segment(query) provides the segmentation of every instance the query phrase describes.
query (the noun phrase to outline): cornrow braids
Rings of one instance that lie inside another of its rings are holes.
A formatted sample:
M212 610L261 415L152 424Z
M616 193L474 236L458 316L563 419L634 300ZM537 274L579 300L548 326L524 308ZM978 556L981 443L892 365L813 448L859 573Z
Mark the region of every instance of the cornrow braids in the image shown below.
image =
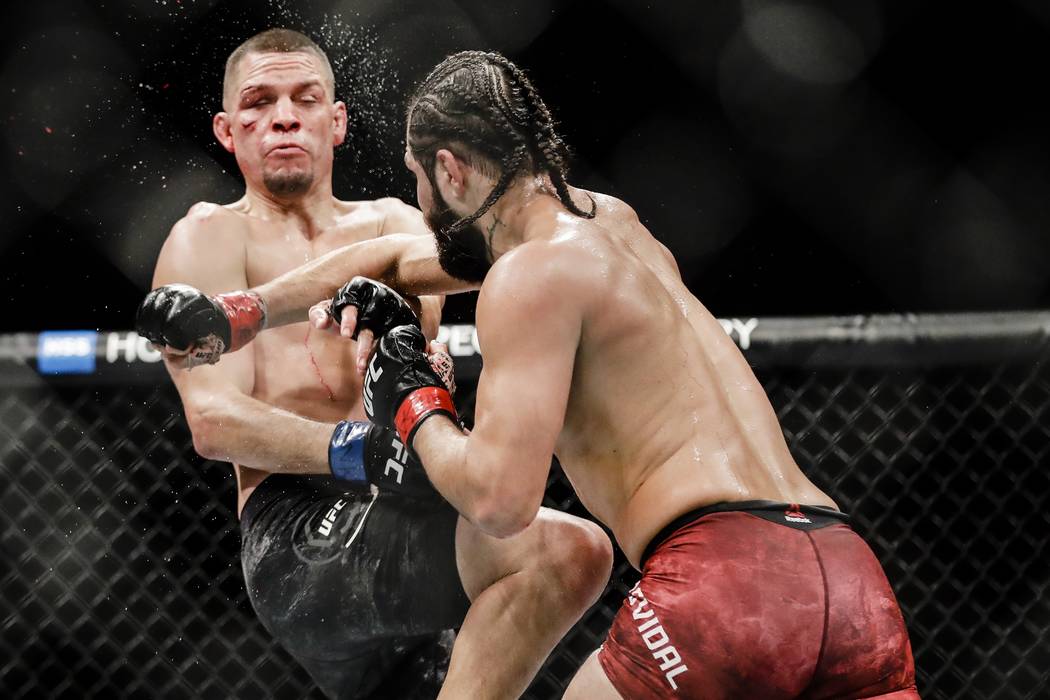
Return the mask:
M573 202L566 181L569 150L556 131L552 115L523 71L501 54L467 50L450 56L435 68L419 85L408 105L408 147L436 188L433 176L437 149L447 147L475 167L498 178L496 185L476 212L457 221L445 233L451 233L474 222L494 205L517 176L524 172L549 175L561 203L572 213L587 218L595 217L596 205L592 198L590 211L584 211Z
M584 212L574 204L568 191L566 176L569 157L568 148L555 130L553 117L531 83L520 68L500 54L492 54L494 61L502 67L510 80L518 85L531 124L534 128L533 141L539 152L540 160L545 164L544 168L551 178L561 202L573 213L586 218L594 218L597 204L592 200L591 212Z

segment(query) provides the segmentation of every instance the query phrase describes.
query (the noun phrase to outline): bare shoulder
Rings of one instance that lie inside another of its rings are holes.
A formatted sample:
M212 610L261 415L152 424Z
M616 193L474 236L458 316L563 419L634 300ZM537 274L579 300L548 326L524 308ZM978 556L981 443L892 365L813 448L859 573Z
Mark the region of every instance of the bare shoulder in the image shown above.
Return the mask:
M390 196L372 200L372 204L384 213L391 215L396 215L408 213L412 213L419 214L419 210L395 196Z
M393 233L413 233L422 234L428 232L423 216L419 209L404 202L396 197L386 197L375 200L374 204L379 210L383 217L383 223L381 228L380 235L385 235Z
M613 196L597 192L573 188L578 195L573 197L575 201L586 201L588 196L596 204L598 216L610 215L618 219L633 222L638 220L638 216L635 210L624 201Z
M527 242L504 255L495 263L487 275L478 300L479 315L486 308L498 309L505 304L515 309L523 308L532 313L555 307L564 308L579 305L588 299L592 288L589 280L594 266L594 256L573 232L566 232L551 239Z
M587 192L594 200L598 209L598 217L591 222L598 226L602 226L616 230L631 240L637 241L641 239L644 243L653 245L669 266L678 274L677 262L669 248L661 242L642 224L636 211L624 201L612 196L594 192Z
M225 272L232 272L232 277L238 281L244 277L244 253L247 236L247 224L243 215L229 207L206 202L194 204L183 217L174 224L161 250L157 263L154 279L155 285L176 281L189 283L204 288L215 272L220 267ZM229 273L221 277L231 277Z
M427 231L423 217L420 211L396 197L386 197L373 200L337 201L340 224L344 226L359 226L366 225L375 231L375 235L380 236L396 233L412 233L419 234Z
M199 202L190 207L185 216L175 223L169 235L169 240L192 245L197 244L212 246L236 242L243 245L247 225L243 215L234 208L209 202Z

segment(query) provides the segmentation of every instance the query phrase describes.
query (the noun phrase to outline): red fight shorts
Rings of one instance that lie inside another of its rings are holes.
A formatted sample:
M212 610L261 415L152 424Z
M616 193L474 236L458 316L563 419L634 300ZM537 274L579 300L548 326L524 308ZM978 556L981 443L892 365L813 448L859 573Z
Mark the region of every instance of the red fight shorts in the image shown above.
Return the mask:
M871 548L848 526L845 515L827 508L751 501L714 505L679 518L655 538L643 558L643 577L625 600L597 657L604 671L623 698L786 699L879 698L918 699L909 637L895 596Z

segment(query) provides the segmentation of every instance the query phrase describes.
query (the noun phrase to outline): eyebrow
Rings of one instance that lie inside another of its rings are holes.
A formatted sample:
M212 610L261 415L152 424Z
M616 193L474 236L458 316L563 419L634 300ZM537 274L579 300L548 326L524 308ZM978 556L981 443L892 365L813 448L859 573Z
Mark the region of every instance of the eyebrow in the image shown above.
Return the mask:
M238 96L243 97L254 92L263 90L274 87L268 83L260 83L258 84L251 84L241 89ZM311 80L302 82L296 84L293 91L297 92L316 87L324 88L323 82L319 80Z

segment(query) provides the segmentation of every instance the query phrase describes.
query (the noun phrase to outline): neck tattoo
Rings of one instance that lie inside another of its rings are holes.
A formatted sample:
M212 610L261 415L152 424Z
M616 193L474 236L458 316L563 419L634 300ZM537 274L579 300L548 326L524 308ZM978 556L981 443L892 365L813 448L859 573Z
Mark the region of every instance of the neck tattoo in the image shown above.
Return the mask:
M494 215L492 224L487 228L487 239L486 243L491 261L495 261L495 256L492 244L495 230L498 225L502 225L503 223L499 218Z

